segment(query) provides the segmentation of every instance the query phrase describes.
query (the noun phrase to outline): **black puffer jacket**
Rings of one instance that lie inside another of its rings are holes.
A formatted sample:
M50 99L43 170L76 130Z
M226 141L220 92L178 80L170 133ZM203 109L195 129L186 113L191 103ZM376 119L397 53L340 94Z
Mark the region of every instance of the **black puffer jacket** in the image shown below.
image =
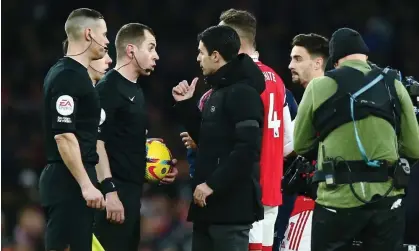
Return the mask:
M259 95L265 90L265 81L262 72L248 55L241 54L206 79L207 83L211 85L213 92L207 101L201 114L196 106L196 102L192 99L177 103L175 107L184 125L192 137L198 144L198 149L195 174L192 181L193 189L198 185L205 182L214 190L213 194L207 198L207 206L202 209L192 202L189 212L189 221L213 224L243 224L252 223L263 218L263 208L261 202L261 193L259 183L259 164L264 113L262 101Z

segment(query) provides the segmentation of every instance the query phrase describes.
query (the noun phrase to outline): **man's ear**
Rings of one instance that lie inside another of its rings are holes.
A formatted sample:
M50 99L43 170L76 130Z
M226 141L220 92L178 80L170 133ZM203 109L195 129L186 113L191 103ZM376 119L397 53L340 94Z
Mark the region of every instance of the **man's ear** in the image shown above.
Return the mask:
M211 55L213 61L217 63L218 61L219 63L220 57L221 56L218 51L213 51Z
M324 61L322 57L318 57L317 59L316 57L315 64L315 70L318 70L323 68L323 65Z

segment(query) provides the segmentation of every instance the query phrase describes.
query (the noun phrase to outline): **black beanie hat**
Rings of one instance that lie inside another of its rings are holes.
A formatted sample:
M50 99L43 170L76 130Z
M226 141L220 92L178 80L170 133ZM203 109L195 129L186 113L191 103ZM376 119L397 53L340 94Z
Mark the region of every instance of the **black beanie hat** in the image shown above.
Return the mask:
M368 47L361 36L358 32L352 29L348 28L340 28L334 32L330 40L329 45L329 53L330 57L329 61L327 65L333 67L336 62L340 59L349 55L354 54L363 54L368 55L369 51Z

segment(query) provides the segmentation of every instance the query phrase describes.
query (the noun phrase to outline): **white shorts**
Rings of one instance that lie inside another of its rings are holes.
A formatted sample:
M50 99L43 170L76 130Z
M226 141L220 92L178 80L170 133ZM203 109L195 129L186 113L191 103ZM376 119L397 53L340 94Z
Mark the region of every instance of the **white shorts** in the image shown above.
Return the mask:
M277 216L278 212L278 207L264 206L264 219L260 221L253 223L253 227L250 231L249 236L249 250L262 250L262 246L269 247L273 245L274 239L274 229Z
M281 244L280 251L311 251L311 232L312 222L313 210L305 210L290 217L285 236Z

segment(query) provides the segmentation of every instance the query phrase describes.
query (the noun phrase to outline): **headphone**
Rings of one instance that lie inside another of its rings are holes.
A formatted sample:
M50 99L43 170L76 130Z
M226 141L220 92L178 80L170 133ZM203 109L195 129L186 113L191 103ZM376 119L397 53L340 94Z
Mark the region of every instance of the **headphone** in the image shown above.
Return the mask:
M107 52L108 48L108 47L99 43L92 37L90 33L88 35L91 39L90 43L86 49L82 52L78 54L70 55L66 54L66 56L76 56L80 55L84 53L89 49L93 42L93 41L98 45L105 49ZM96 69L90 65L87 67L89 67L93 70L101 74L105 74L107 72L102 72Z

